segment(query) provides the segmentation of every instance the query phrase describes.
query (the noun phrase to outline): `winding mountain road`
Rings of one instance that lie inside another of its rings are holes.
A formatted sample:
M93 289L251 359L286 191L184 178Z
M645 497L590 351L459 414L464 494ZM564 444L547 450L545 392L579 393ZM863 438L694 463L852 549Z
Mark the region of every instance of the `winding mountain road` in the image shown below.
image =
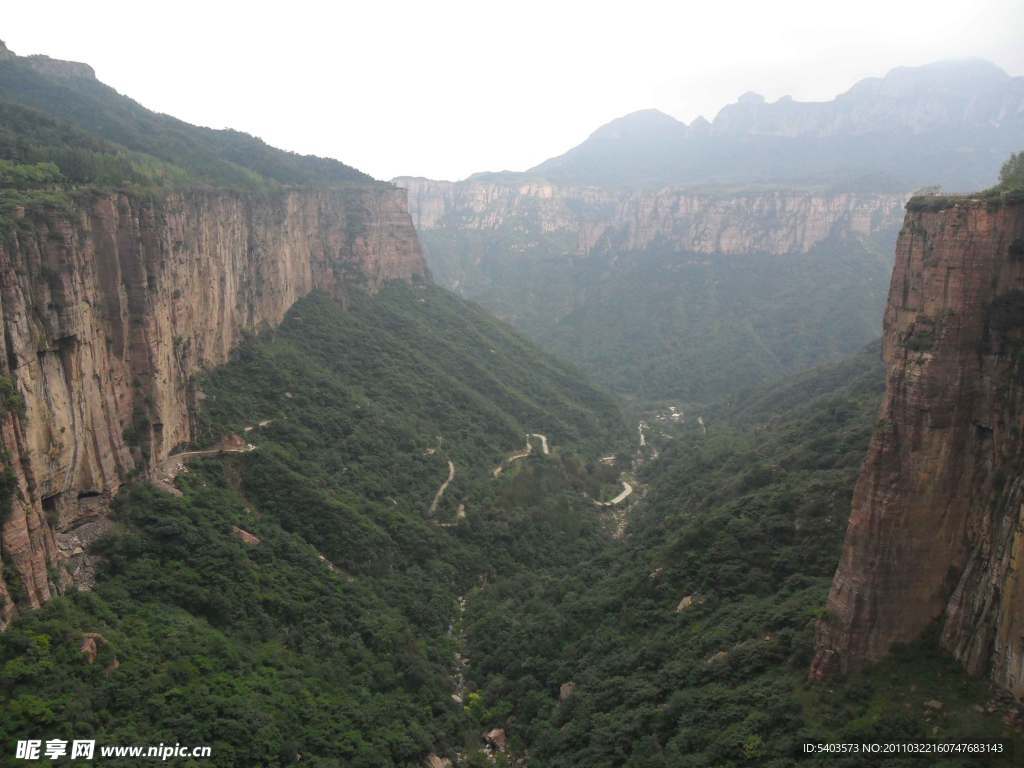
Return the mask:
M526 445L524 449L513 453L508 456L493 470L492 475L495 478L499 477L505 469L513 463L530 455L533 451L533 446L531 442L531 437L537 437L541 442L543 455L549 455L549 449L548 440L545 435L537 433L526 433Z
M538 438L541 442L542 446L542 453L545 455L549 455L549 451L548 440L546 436L542 434L536 433L531 433L526 437L534 437Z
M620 503L630 496L633 492L635 487L626 480L622 480L623 490L615 497L609 501L606 502L594 501L595 506L605 507L614 506Z
M452 481L456 475L456 471L454 463L449 458L448 463L449 472L447 478L438 489L431 504L428 514L432 516L435 512L448 486Z

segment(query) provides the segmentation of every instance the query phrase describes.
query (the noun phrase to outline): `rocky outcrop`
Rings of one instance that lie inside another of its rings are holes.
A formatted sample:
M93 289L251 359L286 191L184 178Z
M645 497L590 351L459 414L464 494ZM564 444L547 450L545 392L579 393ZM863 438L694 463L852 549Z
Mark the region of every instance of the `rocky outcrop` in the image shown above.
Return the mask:
M88 664L93 664L97 660L100 650L108 645L106 640L100 633L84 633L80 649L80 653L84 655Z
M427 269L400 190L377 183L330 190L280 191L261 195L206 191L169 194L156 200L120 194L98 194L63 211L22 212L0 242L0 375L13 382L24 407L0 410L5 464L16 487L2 530L3 578L0 582L0 626L11 618L14 600L34 608L75 582L73 562L105 523L105 504L131 474L150 472L177 447L193 440L191 377L199 370L223 363L244 334L277 325L295 301L315 289L343 298L348 290L376 290L387 280L426 277Z
M977 132L1018 124L1024 117L1024 78L1012 77L995 65L978 58L956 61L942 61L918 67L897 67L882 77L865 78L829 102L801 102L787 96L770 103L758 94L748 93L721 110L715 119L713 129L717 134L747 136L812 137L906 131L917 134L954 126Z
M120 661L110 648L110 644L100 633L84 633L79 652L85 657L87 664L91 665L95 663L101 655L105 655L109 660L104 668L104 673L109 675L120 667Z
M973 673L986 674L1018 697L1024 696L1024 369L1024 205L967 199L935 200L912 200L899 241L884 323L884 356L887 368L887 388L878 423L856 489L842 556L830 593L826 617L819 623L812 677L853 670L886 654L894 643L913 641L937 621L942 644Z
M541 180L508 182L472 178L461 183L402 177L394 182L408 191L409 207L417 231L426 232L443 229L486 232L512 228L528 235L561 233L567 238L572 256L583 256L604 245L613 244L618 251L636 251L661 242L683 253L732 255L805 253L835 233L868 236L898 223L907 196L898 194L815 193L798 191L704 192L669 187L647 190L561 185Z
M243 543L249 546L256 546L261 543L261 539L250 532L236 526L231 526L231 532L233 536Z
M484 740L490 753L499 752L504 752L507 747L507 736L505 730L500 728L495 728L490 730L483 735Z
M91 80L95 80L95 72L92 67L84 63L54 59L44 55L34 55L19 57L7 48L4 42L0 39L0 62L14 60L19 60L40 74L61 79L80 78Z

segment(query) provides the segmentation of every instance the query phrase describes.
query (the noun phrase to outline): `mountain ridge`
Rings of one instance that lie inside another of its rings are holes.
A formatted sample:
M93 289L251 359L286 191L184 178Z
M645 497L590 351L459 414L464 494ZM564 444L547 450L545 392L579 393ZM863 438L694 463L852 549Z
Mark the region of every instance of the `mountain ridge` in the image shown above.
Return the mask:
M770 103L751 91L720 110L712 122L699 117L689 125L657 110L643 110L620 117L596 129L583 143L524 172L562 182L635 185L725 183L806 183L828 179L846 184L884 173L895 186L905 190L937 183L955 189L973 189L993 184L1000 163L1024 138L1024 77L1013 77L987 61L970 59L937 62L917 67L897 67L882 77L865 78L829 101L800 102L786 96ZM953 158L952 168L941 168L941 158Z
M115 186L131 183L165 187L201 184L259 190L276 186L386 185L337 160L289 152L268 145L260 139L239 131L197 126L151 110L98 80L90 65L38 56L18 56L4 46L0 52L0 103L8 106L0 116L0 158L17 162L66 160L66 146L41 141L52 138L31 124L32 115L58 121L62 127L72 127L103 143L89 148L90 152L116 156L132 167L113 180ZM96 183L97 179L82 171L80 157L77 164L64 171L68 181ZM9 112L11 104L33 111L15 123Z

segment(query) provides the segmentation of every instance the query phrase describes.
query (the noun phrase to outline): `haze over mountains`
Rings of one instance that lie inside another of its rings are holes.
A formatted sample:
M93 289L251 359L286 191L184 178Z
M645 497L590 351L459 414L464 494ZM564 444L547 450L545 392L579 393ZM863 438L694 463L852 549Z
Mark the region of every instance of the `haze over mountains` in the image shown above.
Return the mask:
M560 183L607 185L777 184L834 186L852 190L899 191L937 184L952 191L976 189L993 183L1001 161L1017 147L1024 132L1024 77L1012 77L984 60L965 60L894 69L882 78L866 78L828 102L798 102L788 96L770 104L753 92L724 107L711 122L699 118L688 125L653 109L626 115L600 127L583 143L524 172Z
M712 123L698 119L688 126L656 110L637 112L600 127L582 144L523 173L480 173L455 183L401 177L394 181L409 190L410 209L437 281L483 304L548 349L573 360L598 381L621 393L703 402L802 368L852 353L880 334L879 321L903 204L913 190L926 185L968 190L991 185L1007 155L1024 140L1024 80L979 59L895 69L884 77L864 79L831 101L807 104L784 98L772 104L752 93L723 108Z
M69 734L106 744L205 744L216 767L499 768L908 767L919 755L808 753L806 744L987 744L986 765L1011 767L1024 752L1024 570L1024 151L1002 166L999 185L971 196L909 195L912 171L955 140L962 156L939 165L962 182L985 171L992 136L1021 150L1019 83L975 62L897 71L825 105L765 104L747 97L711 123L684 127L657 112L626 117L543 173L479 175L461 182L377 181L336 160L296 155L235 131L213 131L153 112L97 81L89 65L11 54L0 44L0 762L14 764L14 743ZM911 156L875 173L871 164L901 142ZM949 768L976 765L974 755L947 755ZM647 182L667 169L687 181Z

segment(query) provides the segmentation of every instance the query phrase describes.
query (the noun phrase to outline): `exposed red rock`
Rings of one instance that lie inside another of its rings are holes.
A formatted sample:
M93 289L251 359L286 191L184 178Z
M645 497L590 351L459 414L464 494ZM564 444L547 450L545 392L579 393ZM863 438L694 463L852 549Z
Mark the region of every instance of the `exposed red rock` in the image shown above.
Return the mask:
M703 596L692 594L683 597L677 605L675 609L675 613L680 613L689 609L695 605L700 605L704 603L705 599Z
M826 617L819 622L812 677L854 670L885 655L894 643L916 640L932 622L941 622L941 643L974 674L985 674L1020 698L1024 691L1024 478L1024 205L963 199L946 205L911 204L900 236L884 324L884 352L888 384L876 429L856 489L842 556L829 597Z
M80 648L80 652L86 657L88 663L92 665L96 661L100 648L106 646L107 642L101 634L97 633L84 633Z
M484 739L490 747L500 752L506 751L507 743L507 737L504 729L496 728L489 731L484 734Z
M250 532L236 526L232 526L231 531L234 536L246 545L255 546L261 543L261 539Z
M387 280L426 277L428 272L407 210L404 191L382 184L356 184L340 189L282 191L261 196L212 191L173 193L155 201L122 194L96 195L69 211L29 211L0 246L0 375L12 378L25 404L24 415L12 411L0 417L1 461L12 469L18 484L10 513L3 525L0 558L17 572L24 587L24 604L35 608L71 585L79 575L88 587L91 567L69 568L72 552L79 558L105 522L99 510L134 469L149 473L177 446L192 441L192 376L202 369L224 363L244 334L277 325L294 302L316 288L342 298L356 284L375 291ZM0 630L15 611L11 592L0 578Z

